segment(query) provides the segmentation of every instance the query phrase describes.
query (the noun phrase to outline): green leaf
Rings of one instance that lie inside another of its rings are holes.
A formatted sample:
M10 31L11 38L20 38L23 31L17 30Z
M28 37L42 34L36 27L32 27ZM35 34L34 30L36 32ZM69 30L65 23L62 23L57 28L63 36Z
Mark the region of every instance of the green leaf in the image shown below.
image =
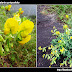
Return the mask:
M9 39L7 39L7 44L9 48Z
M25 21L26 20L30 20L32 19L28 19L28 18L24 16L25 17L21 18L21 22Z
M25 62L24 60L23 64L27 64L28 60L29 59L25 59Z
M46 54L45 57L46 58L50 55Z
M47 59L50 59L50 57L49 55Z
M12 57L11 60L14 61L15 59L15 57Z
M17 35L16 39L17 41L21 41L22 40L21 33L20 31Z
M44 47L42 51L42 52L46 52L46 47Z

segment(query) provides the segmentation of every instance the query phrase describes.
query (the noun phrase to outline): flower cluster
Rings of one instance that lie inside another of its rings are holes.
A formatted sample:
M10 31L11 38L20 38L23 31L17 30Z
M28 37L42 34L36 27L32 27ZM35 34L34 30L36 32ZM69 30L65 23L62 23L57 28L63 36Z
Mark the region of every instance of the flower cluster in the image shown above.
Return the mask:
M18 10L19 14L23 14L24 11L22 11L22 8L19 8L19 12Z
M11 7L11 5L7 5L9 6L5 6L5 10L10 11Z
M17 32L20 33L20 34L22 38L22 40L21 41L17 41L21 44L24 44L30 40L31 39L31 35L29 35L32 31L34 27L34 23L32 21L28 20L26 20L19 24L18 22L19 18L19 14L15 15L13 16L15 17L7 19L6 24L5 22L4 29L5 29L4 32L6 34L16 34ZM21 22L21 21L20 20L20 22Z

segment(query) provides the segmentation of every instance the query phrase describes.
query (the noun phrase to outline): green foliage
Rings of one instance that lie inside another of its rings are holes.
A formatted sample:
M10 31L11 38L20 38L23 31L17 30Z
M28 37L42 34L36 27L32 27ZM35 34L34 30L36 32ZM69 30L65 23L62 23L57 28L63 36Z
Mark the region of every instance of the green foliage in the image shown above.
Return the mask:
M72 28L72 23L71 25L72 19L72 5L45 5L49 7L50 8L45 7L47 8L44 8L42 12L47 11L47 15L49 13L56 13L57 17L56 18L57 20L69 25L69 28ZM68 17L70 18L66 18L66 15L70 16Z
M72 23L71 25L72 19L72 5L50 5L51 7L49 10L53 9L51 10L53 11L49 11L53 13L56 12L57 14L57 20L59 20L69 25L69 28L72 28ZM69 18L67 20L66 15L69 15Z
M60 63L60 66L64 66L63 65L67 66L69 64L70 67L72 67L72 29L69 29L68 26L64 25L63 27L64 31L64 33L62 33L58 32L56 28L54 28L53 32L52 30L53 35L57 36L55 40L54 38L51 42L50 41L51 45L52 46L44 47L40 50L42 50L42 52L46 52L47 48L52 52L49 54L43 54L43 58L50 59L51 62L50 65L51 63L50 67L52 64L56 64L59 59L61 59L62 55L63 57L64 58L62 63ZM40 48L39 47L39 49L40 49Z

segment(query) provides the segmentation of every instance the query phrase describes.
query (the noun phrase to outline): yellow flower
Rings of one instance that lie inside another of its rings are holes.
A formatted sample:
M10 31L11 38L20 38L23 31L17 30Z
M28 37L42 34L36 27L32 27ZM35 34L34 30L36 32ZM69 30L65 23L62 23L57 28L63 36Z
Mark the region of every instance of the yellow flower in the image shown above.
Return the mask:
M56 31L56 34L59 35L61 33L58 31Z
M72 36L70 36L70 39L72 39Z
M22 45L26 43L31 39L31 35L27 35L25 38L22 38L22 41L17 41Z
M7 10L10 11L10 9Z
M51 66L52 65L48 66L51 67Z
M68 34L68 32L65 33Z
M59 40L58 43L61 43L63 41Z
M64 65L62 64L64 63L60 63L60 66Z
M19 32L22 31L21 34L22 37L24 37L28 35L30 33L31 33L34 27L34 23L32 21L26 20L22 22L19 26L19 31L18 29Z
M54 29L57 27L53 26L53 30Z
M22 15L24 11L21 11L21 13Z
M8 9L12 8L11 7L11 5L8 5Z
M41 46L37 48L40 50L42 50Z
M18 31L18 27L19 27L18 23L15 19L11 18L7 19L7 21L5 23L4 28L5 28L4 32L5 34L9 34L11 32L13 34L14 34Z
M23 8L19 8L19 11L23 10L21 9Z
M43 54L42 56L44 59L45 54Z
M51 49L52 48L55 46L51 45Z
M52 63L49 64L52 65Z
M66 14L66 18L69 18L68 14L67 16Z
M57 58L53 59L56 60L56 59Z
M53 33L53 30L50 31Z
M62 38L63 40L63 37Z
M63 25L63 29L67 29L69 27L66 25L67 24Z
M51 49L49 46L48 49Z
M15 17L12 18L19 18L20 14L19 16L19 13L13 16Z
M53 54L52 51L51 54Z
M55 52L57 52L56 49Z
M5 34L9 34L10 33L10 29L9 28L5 28L4 33Z
M64 50L64 46L61 50L60 48L60 52L62 52L62 54Z
M18 13L19 14L15 14L13 18L18 21L19 25L21 22L20 14Z

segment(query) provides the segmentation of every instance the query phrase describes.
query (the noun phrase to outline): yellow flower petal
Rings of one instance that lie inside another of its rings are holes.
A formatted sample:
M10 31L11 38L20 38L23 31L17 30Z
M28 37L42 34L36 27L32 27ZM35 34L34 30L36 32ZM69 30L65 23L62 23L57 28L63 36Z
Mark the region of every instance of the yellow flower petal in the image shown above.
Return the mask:
M55 46L51 45L51 49L52 48Z
M60 52L62 52L63 54L64 49L65 51L64 46L61 50L60 48Z
M70 36L70 39L72 39L72 36Z
M58 31L56 31L56 34L59 35L61 33Z
M44 59L45 54L43 54L42 56Z
M53 54L52 51L51 54Z
M53 30L50 31L53 33Z
M15 17L12 18L19 18L20 14L19 16L19 13L13 16Z
M49 46L48 49L51 49Z
M67 16L66 14L66 18L69 18L68 14Z
M10 29L8 28L7 27L4 31L4 34L9 34L10 33Z
M64 47L62 49L64 52Z
M10 9L7 10L10 11Z
M11 18L8 18L10 19L6 19L8 20L6 21L4 26L5 30L4 29L5 34L8 34L10 31L13 35L14 34L18 31L18 27L19 27L18 23L15 19Z
M22 45L26 43L31 39L31 35L29 35L24 38L22 38L22 41L17 41Z
M59 40L58 43L61 43L63 41Z
M23 8L19 8L19 11L23 10L21 9Z
M21 11L21 13L22 15L24 11Z
M11 5L8 5L8 9L12 8L11 7Z
M57 27L53 26L53 30L54 29Z
M19 26L19 31L18 29L19 32L22 31L21 34L22 37L24 37L28 35L30 33L31 33L34 27L34 23L32 21L26 20L22 22Z
M63 37L62 38L63 40Z
M56 59L57 58L53 59L56 60Z
M67 24L63 25L63 29L67 29L69 27L66 25Z
M52 65L52 63L49 64Z
M37 48L40 50L42 50L41 46Z
M51 67L51 66L52 65L48 66Z
M57 52L56 50L55 52Z

